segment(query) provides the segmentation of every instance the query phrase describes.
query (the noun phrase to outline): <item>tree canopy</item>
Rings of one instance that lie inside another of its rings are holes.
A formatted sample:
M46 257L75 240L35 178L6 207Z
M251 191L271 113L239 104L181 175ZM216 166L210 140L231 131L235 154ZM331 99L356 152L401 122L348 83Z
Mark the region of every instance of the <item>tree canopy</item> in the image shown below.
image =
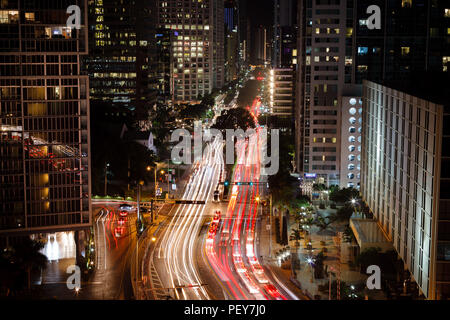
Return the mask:
M241 128L245 131L249 128L255 128L255 123L253 118L250 113L247 109L239 108L235 108L222 111L221 115L217 118L213 128L220 129L220 130Z

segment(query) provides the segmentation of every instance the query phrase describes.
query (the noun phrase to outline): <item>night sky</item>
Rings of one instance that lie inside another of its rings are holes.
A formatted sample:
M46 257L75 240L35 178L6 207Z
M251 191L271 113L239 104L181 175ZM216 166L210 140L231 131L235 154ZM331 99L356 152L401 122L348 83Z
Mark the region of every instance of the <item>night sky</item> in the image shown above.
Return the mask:
M252 26L258 25L273 26L273 0L241 0L241 6L245 4L247 7L247 15L251 22Z

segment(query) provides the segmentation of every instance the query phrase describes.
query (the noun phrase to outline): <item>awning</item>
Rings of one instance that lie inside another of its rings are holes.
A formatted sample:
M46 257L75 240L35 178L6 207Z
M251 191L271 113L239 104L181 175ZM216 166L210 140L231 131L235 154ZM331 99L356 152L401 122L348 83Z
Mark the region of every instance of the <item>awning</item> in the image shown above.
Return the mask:
M377 247L381 248L382 252L388 251L393 249L392 243L388 240L384 234L375 220L367 219L353 219L353 217L350 221L350 228L352 229L361 252L368 248L373 247Z

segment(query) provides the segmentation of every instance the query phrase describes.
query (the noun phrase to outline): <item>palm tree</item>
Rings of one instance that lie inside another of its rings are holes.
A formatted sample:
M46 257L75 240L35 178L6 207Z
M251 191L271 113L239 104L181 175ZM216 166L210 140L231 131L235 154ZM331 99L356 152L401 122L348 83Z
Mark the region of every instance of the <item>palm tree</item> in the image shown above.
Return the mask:
M31 239L27 237L18 243L13 247L14 252L12 257L15 263L22 269L27 273L27 288L30 292L31 288L31 273L33 270L45 268L47 263L47 257L39 251L44 247L44 244L38 241L31 240Z
M298 246L299 246L299 241L303 238L301 234L301 230L299 229L293 229L290 236L290 239L295 241L295 245Z

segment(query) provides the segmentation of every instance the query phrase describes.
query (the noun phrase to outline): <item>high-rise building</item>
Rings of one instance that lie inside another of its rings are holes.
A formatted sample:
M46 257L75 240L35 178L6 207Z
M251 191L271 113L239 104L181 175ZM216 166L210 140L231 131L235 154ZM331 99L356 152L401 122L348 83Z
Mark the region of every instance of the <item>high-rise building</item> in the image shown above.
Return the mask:
M265 26L259 25L254 28L251 46L250 57L250 62L255 65L265 65L270 59L269 52L270 54L270 43L268 42L269 34L268 35L269 30Z
M174 37L174 31L168 29L162 28L158 28L155 36L156 44L155 42L157 57L157 63L156 67L157 77L158 99L164 103L169 101L172 99L171 94L171 80L172 78L170 73L171 71L171 44Z
M448 71L450 56L450 5L448 1L421 0L383 1L359 0L354 2L356 15L355 28L345 31L356 35L356 45L352 57L348 57L354 66L355 78L356 83L361 84L364 79L375 81L395 80L408 79L411 74L419 72L437 72ZM381 11L380 20L380 29L368 29L366 20L369 15L365 12L370 5L378 5Z
M365 79L373 81L396 80L406 79L416 72L447 71L450 54L449 30L450 24L450 11L445 1L422 0L418 1L371 1L367 0L353 1L316 0L299 2L299 35L298 39L299 65L298 73L296 122L297 132L296 143L297 167L299 171L316 173L330 184L346 185L340 181L344 174L339 171L348 160L338 155L346 155L339 149L342 144L341 137L341 124L347 125L344 112L345 106L340 105L341 97L361 97L361 82ZM367 8L372 5L380 6L380 29L369 29ZM328 159L337 161L319 161L313 159ZM333 138L337 141L337 145L332 144Z
M230 1L225 1L225 15L224 13L225 21L225 45L224 54L225 58L224 69L225 83L231 82L237 78L239 66L239 37L238 28L239 14L238 9L237 2L233 0L228 0Z
M273 35L272 66L276 68L289 67L296 65L297 39L297 34L298 30L297 19L298 13L296 0L276 0L274 3L274 28Z
M363 118L361 176L361 196L371 210L424 295L430 299L450 299L450 191L450 154L448 146L450 141L450 131L445 124L450 120L449 105L450 98L448 93L444 96L436 90L441 82L434 85L431 78L419 77L407 84L384 85L364 80L363 95ZM430 83L425 90L419 89L420 80ZM449 81L448 76L443 81Z
M292 129L292 118L295 98L294 97L294 73L292 68L275 68L270 70L270 109L269 109L271 117L271 127Z
M38 1L8 0L0 2L0 207L0 234L43 233L59 231L89 229L92 222L90 199L91 192L90 175L89 117L89 77L83 74L80 67L82 56L87 54L87 0ZM66 10L72 4L80 7L81 29L68 27Z
M222 87L223 83L224 28L223 11L223 1L214 0L181 2L157 0L157 14L158 28L172 31L171 55L170 67L172 80L171 93L174 103L194 102L199 101L199 97L211 92L214 87Z
M133 119L145 122L156 101L158 87L156 70L157 62L155 40L156 0L148 0L122 1L118 0L106 1L89 0L89 56L86 60L86 67L90 77L90 95L92 101L101 101L126 114L131 114Z
M339 97L357 95L352 84L352 69L347 56L351 56L353 45L353 38L347 34L347 29L353 27L353 11L348 9L348 5L354 6L352 1L327 1L321 0L309 1L303 0L298 3L299 14L298 53L296 125L296 154L297 170L302 174L315 173L307 176L315 176L322 182L330 185L339 184L340 156L340 114Z
M224 67L225 62L224 59L225 34L224 13L224 0L212 0L212 15L213 19L212 23L213 35L212 41L213 51L213 70L212 68L213 76L213 88L222 88L224 85L225 68Z

